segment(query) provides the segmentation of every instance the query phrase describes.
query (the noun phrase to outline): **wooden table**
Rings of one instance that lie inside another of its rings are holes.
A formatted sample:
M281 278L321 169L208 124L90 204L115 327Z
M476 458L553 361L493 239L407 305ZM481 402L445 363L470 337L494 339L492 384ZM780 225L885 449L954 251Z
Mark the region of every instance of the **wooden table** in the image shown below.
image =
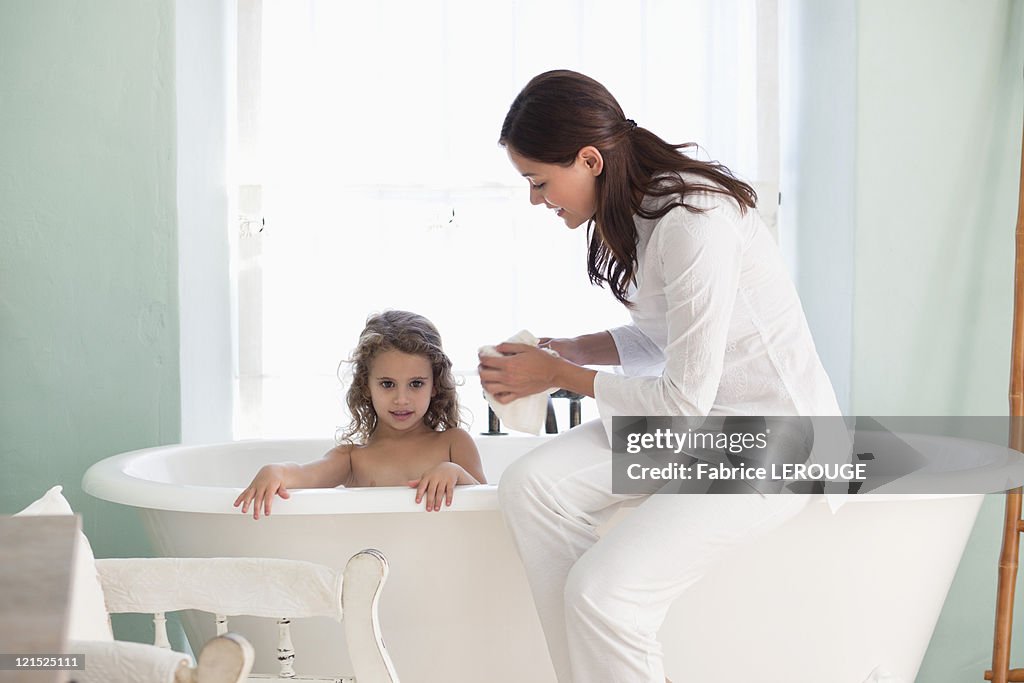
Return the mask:
M34 654L63 654L65 649L70 592L77 537L81 522L78 515L57 516L0 516L0 631L0 653L11 655ZM27 682L56 683L73 679L74 671L42 670L11 670L5 667L0 673L0 683Z

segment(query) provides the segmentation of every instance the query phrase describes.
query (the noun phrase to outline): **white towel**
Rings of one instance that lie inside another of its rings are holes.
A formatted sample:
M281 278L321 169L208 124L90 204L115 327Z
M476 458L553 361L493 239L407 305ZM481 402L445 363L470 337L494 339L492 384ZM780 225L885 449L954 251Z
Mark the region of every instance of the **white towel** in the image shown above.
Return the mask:
M507 404L500 404L486 389L484 395L488 403L504 425L513 430L537 435L541 433L546 420L548 395L558 388L550 388L542 392L517 399ZM530 331L522 330L508 339L505 343L517 343L537 346L539 341ZM480 354L486 356L501 356L495 346L484 346L479 349ZM543 349L556 357L557 353L549 349Z
M139 681L166 683L175 683L177 671L181 665L191 666L192 660L188 655L168 649L141 643L122 641L96 641L70 640L66 651L83 654L86 659L85 669L74 673L74 680L83 683L135 683Z
M196 609L227 616L242 615L279 618L329 617L340 620L343 571L304 561L267 558L105 558L96 561L109 611L114 613L129 612L149 613L187 609Z

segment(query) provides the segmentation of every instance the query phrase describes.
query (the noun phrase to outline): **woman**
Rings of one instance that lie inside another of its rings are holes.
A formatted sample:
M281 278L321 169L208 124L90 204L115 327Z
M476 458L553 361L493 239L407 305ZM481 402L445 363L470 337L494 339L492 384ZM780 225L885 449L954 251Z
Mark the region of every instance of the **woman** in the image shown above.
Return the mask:
M817 355L799 300L773 239L755 211L755 191L720 164L695 160L684 152L693 145L672 145L625 117L618 103L600 83L572 71L551 71L535 77L513 101L499 136L513 166L530 182L530 201L556 211L570 229L588 224L588 276L628 308L634 324L574 338L541 340L559 356L520 343L498 345L503 357L480 357L479 371L483 387L503 404L556 386L593 397L607 428L613 415L731 416L840 415L833 389ZM499 488L502 509L525 566L559 681L641 683L665 680L657 632L672 602L732 546L775 528L803 509L807 496L771 495L629 495L612 493L610 440L600 420L561 435L520 460L503 475ZM599 539L595 531L625 500L642 499L635 510ZM594 371L584 365L620 365L624 374Z

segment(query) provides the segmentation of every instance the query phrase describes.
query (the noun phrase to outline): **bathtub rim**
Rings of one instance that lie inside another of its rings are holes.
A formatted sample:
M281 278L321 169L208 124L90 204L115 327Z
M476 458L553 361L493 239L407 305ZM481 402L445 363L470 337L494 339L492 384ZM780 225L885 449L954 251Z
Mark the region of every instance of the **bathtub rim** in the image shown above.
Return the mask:
M310 439L253 439L211 444L173 444L129 451L102 460L89 467L82 479L82 490L97 499L144 509L167 511L241 515L240 508L233 507L232 503L245 487L209 486L148 480L127 472L126 468L136 461L156 453L167 454L186 449L216 449L241 444L268 443L289 443L319 441ZM271 516L403 512L425 511L425 505L415 503L413 490L405 487L379 487L375 488L292 489L290 499L276 498ZM493 485L459 486L451 506L442 511L480 511L497 509L497 487Z
M90 495L106 501L145 509L212 514L242 514L231 504L244 487L208 486L147 480L126 471L139 460L159 454L165 457L177 451L232 448L257 445L327 443L322 439L251 439L208 444L172 444L133 450L105 458L89 467L82 480L82 489ZM425 505L415 503L412 489L404 487L378 487L343 489L295 489L289 500L275 499L272 516L390 513L426 513ZM441 512L498 511L497 484L459 486L451 507L445 507ZM983 495L978 493L869 493L867 494L829 496L849 504L905 500L924 500ZM922 438L959 441L1000 449L996 444L959 438L930 435L910 435ZM549 437L499 436L506 443L527 439L540 445ZM815 494L811 502L826 503L825 495ZM990 464L978 469L1000 468L1008 465ZM940 477L950 475L938 473L927 476Z
M281 438L277 439L249 439L203 444L167 444L123 452L96 462L87 469L82 480L82 489L91 496L109 502L145 509L165 511L241 515L240 508L233 507L232 503L245 487L213 486L157 481L140 477L128 471L138 461L158 454L164 458L175 452L259 446L278 444L283 448L315 444L329 444L330 440L315 438ZM271 516L426 512L424 503L416 504L413 489L399 486L390 487L358 488L292 489L290 499L276 498ZM490 484L458 486L451 506L445 506L441 512L498 511L497 486ZM548 437L518 436L502 436L503 441L528 440L541 443Z

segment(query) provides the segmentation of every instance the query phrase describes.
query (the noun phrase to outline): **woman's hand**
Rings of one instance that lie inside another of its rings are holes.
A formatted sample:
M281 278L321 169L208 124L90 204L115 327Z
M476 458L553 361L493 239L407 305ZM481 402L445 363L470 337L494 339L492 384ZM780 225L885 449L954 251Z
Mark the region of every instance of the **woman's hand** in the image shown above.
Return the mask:
M409 486L417 489L415 501L418 505L424 498L426 501L426 511L441 511L443 501L448 507L452 503L455 487L464 471L462 467L452 462L443 462L424 473L420 479L409 481Z
M482 386L500 403L505 404L522 397L540 393L557 386L556 377L559 365L565 362L534 346L516 343L502 343L495 348L504 356L478 356L480 362L478 369Z
M586 361L583 350L578 342L577 338L553 338L543 337L539 339L539 348L554 350L560 357L578 365L585 365Z
M272 502L275 494L279 495L284 499L290 498L290 494L285 485L285 466L277 464L271 464L261 468L251 483L234 501L233 507L242 506L241 512L246 515L250 503L253 503L253 519L259 519L260 509L264 508L264 515L268 517L271 513Z

